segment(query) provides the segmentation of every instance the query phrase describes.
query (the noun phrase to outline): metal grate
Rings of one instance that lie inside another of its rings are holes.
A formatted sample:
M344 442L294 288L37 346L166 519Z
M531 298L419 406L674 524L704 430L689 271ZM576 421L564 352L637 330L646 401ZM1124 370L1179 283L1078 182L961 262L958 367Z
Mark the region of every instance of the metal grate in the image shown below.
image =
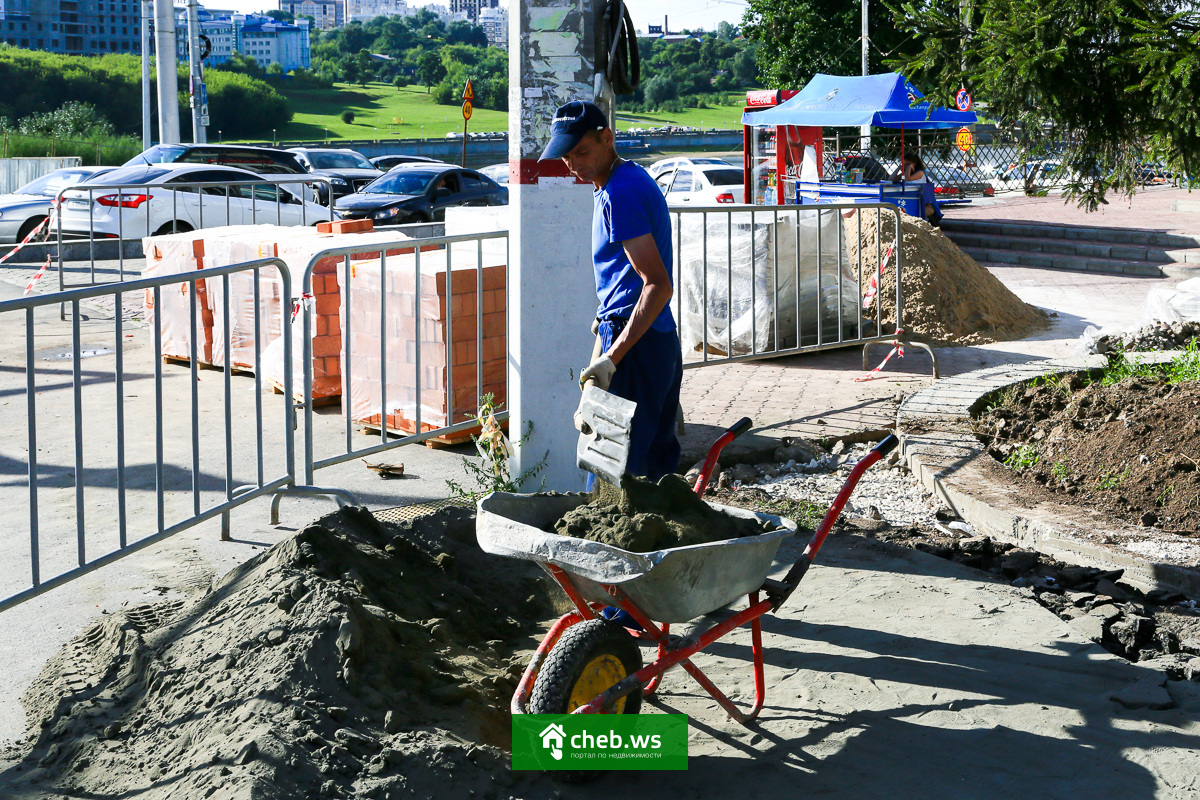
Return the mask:
M407 522L453 507L470 507L474 504L468 498L450 498L439 500L422 502L380 510L372 512L376 519L382 522L400 523Z

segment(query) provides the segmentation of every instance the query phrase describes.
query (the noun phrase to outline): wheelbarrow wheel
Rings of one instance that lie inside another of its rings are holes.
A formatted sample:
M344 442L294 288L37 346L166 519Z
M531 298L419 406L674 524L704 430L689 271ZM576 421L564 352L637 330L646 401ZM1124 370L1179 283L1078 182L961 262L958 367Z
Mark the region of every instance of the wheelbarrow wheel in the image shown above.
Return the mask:
M578 623L567 629L547 657L534 682L529 705L529 714L559 714L570 713L642 667L641 653L634 639L623 627L600 618ZM640 687L614 704L610 713L637 714L643 697Z

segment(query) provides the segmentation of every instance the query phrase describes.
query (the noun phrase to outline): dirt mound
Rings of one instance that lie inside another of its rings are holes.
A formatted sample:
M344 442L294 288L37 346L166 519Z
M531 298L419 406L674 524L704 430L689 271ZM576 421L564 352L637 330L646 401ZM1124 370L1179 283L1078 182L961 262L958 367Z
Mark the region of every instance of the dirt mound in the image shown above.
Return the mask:
M914 338L931 342L970 345L1020 339L1049 326L1046 312L1022 302L994 276L962 251L940 231L923 220L901 214L901 231L903 246L903 329ZM877 228L876 213L864 212L847 219L845 225L849 262L857 266L861 241L862 247L864 286L877 268L876 232ZM895 319L894 274L895 256L887 263L881 285L880 298L885 326L893 324ZM881 215L881 253L885 254L895 238L891 216ZM873 317L873 307L863 315Z
M8 776L24 787L83 796L136 796L140 798L507 797L514 782L504 750L511 732L507 707L526 658L514 654L535 644L528 636L549 615L545 583L530 564L487 556L475 544L473 511L453 508L408 525L379 524L365 509L352 508L325 517L220 579L210 592L192 602L141 608L107 616L58 654L23 698L30 721L30 751Z
M754 520L736 518L715 510L696 495L679 475L666 475L657 484L641 478L628 478L623 491L616 497L606 494L569 512L555 524L555 533L610 544L630 552L640 553L761 534L770 530L769 526Z
M1025 387L1002 396L975 423L975 430L994 456L1012 468L1013 477L1039 494L1048 491L1058 500L1108 512L1125 521L1193 537L1200 534L1200 470L1195 459L1195 442L1200 439L1200 419L1195 412L1200 403L1200 382L1188 381L1172 384L1163 379L1143 376L1128 377L1112 385L1089 383L1077 375L1038 386Z

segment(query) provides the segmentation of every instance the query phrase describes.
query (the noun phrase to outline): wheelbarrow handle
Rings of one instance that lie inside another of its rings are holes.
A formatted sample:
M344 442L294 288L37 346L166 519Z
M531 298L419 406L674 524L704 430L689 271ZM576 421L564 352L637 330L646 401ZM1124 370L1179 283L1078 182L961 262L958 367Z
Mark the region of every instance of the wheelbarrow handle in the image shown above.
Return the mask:
M817 554L854 490L863 473L870 467L894 450L899 445L899 439L893 434L889 434L855 465L800 558L792 567L782 581L768 581L766 588L769 596L773 603L774 610L778 610L794 590L815 559Z
M720 452L725 446L752 427L752 419L744 416L727 429L714 443L710 449L694 486L694 492L700 496L704 495Z

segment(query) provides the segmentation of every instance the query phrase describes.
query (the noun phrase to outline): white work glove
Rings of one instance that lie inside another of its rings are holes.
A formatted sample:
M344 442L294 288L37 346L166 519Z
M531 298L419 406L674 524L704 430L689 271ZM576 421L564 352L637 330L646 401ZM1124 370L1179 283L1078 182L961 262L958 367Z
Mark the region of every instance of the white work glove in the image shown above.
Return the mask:
M594 380L597 386L602 390L607 391L611 383L612 378L615 373L616 367L609 355L603 354L596 359L586 368L582 372L580 376L580 384L581 388L590 380Z

